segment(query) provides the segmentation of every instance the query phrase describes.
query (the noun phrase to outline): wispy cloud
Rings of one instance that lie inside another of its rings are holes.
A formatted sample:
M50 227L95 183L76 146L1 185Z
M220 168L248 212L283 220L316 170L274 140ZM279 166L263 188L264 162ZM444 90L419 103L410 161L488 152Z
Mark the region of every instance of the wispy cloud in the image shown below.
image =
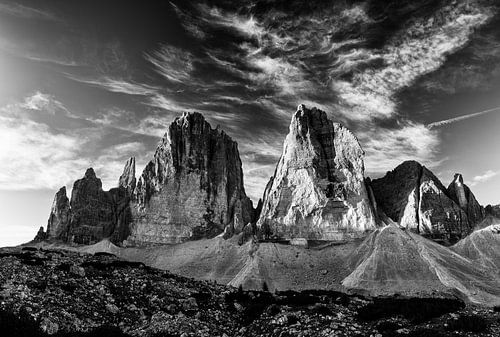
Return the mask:
M436 131L429 130L424 125L411 123L397 129L382 129L367 131L361 135L360 140L366 153L365 161L367 170L372 173L379 173L391 170L405 160L415 160L430 167L437 165L439 163L435 159L436 153L439 149L440 140L439 135Z
M55 21L59 21L59 18L54 14L48 11L26 6L20 4L12 3L4 3L0 5L0 13L4 13L13 16L30 19L38 19Z
M499 175L500 172L498 171L489 170L480 175L473 177L472 181L471 186L475 186L478 184L486 182Z
M19 104L19 107L32 110L45 111L54 114L58 111L67 111L63 104L57 100L51 95L43 93L37 90L34 94L29 96L25 98L24 102Z
M495 107L497 108L494 108L478 112L465 115L453 118L440 121L428 124L428 128L430 129L437 128L451 124L469 119L485 115L493 112L497 112L500 111L500 107Z
M160 49L151 53L152 54L146 53L145 58L155 66L161 75L171 81L181 83L187 83L191 78L191 72L193 69L193 56L188 52L172 46L167 45L163 45Z
M93 166L98 174L102 179L104 188L110 188L115 186L126 159L130 156L134 155L144 162L143 156L149 154L142 142L130 140L107 145L103 139L106 135L105 129L97 123L89 123L84 127L76 129L53 129L46 123L33 120L26 110L52 115L54 107L63 111L68 111L66 107L52 95L37 92L19 102L0 107L0 160L2 167L0 174L0 190L55 189L67 184L70 189L73 182L82 176L86 168ZM69 111L68 116L72 115Z
M95 79L88 79L75 76L70 74L66 74L67 77L78 82L88 84L94 86L100 87L111 92L132 95L146 96L155 95L159 89L158 87L133 81L128 81L123 79L119 79L105 76Z

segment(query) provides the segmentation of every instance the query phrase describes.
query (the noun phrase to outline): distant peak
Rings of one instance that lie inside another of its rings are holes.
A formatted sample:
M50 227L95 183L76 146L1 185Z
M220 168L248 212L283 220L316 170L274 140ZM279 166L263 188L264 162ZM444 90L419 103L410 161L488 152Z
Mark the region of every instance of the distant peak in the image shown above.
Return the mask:
M464 181L463 178L462 174L458 173L457 172L454 176L454 182L457 183L463 184Z
M95 172L93 168L88 168L85 173L85 178L96 178L96 176Z

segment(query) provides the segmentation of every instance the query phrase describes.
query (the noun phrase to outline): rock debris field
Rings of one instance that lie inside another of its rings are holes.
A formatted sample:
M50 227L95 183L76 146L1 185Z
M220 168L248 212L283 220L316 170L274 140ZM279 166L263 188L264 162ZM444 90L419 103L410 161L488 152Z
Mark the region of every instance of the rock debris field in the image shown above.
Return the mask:
M110 254L85 254L55 250L42 250L27 248L4 248L0 250L0 330L4 336L271 336L500 336L500 313L495 309L469 306L457 299L449 298L420 299L399 297L371 298L326 291L278 292L250 291L182 277L138 263L124 261Z

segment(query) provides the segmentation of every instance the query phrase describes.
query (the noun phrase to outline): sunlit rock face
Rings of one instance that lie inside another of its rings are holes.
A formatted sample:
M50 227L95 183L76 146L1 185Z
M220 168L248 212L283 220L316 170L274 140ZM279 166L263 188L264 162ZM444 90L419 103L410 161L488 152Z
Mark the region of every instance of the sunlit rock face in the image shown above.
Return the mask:
M70 203L66 193L66 188L62 187L56 194L53 202L47 225L47 236L53 238L66 238L69 228L69 224L71 217Z
M417 162L413 161L406 161L387 174L382 178L373 180L371 184L378 205L388 216L402 227L410 229L415 232L432 238L448 240L452 242L470 233L473 227L469 220L465 211L448 194L447 190L432 172Z
M131 157L126 163L122 174L119 179L119 181L118 186L124 188L128 193L132 195L135 189L136 185L136 176L135 178L136 170L136 166L135 157Z
M309 109L301 104L292 118L288 134L285 140L282 155L274 175L265 190L262 211L257 225L264 236L288 240L299 238L311 240L341 240L364 235L366 231L375 229L376 223L365 184L364 175L363 151L354 135L340 124L328 120L326 113L315 108Z
M478 202L468 186L464 184L462 175L457 173L454 177L454 180L450 184L447 190L449 195L464 211L467 215L469 221L471 225L475 225L481 222L485 217L485 211L483 207Z
M130 245L137 245L155 243L177 243L189 240L214 237L224 232L228 235L241 231L246 224L253 220L253 208L250 199L246 196L243 184L243 176L237 144L219 128L213 129L200 113L185 113L171 124L167 133L157 148L153 160L148 163L138 181L134 192L133 219L130 235L125 244Z

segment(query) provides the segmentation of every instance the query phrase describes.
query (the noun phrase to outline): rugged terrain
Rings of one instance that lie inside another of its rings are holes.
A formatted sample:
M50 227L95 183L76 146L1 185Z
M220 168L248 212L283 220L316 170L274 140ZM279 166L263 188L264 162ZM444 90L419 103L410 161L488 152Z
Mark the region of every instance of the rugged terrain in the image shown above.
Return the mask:
M282 155L277 165L275 173L265 190L261 214L257 225L266 237L273 237L283 240L299 239L336 241L365 236L368 231L375 229L376 223L373 206L365 186L363 151L357 139L349 130L338 123L333 123L324 111L314 108L309 109L304 105L300 105L291 120L288 134L284 143Z
M347 295L331 291L315 291L270 293L265 291L244 291L210 282L196 281L136 263L123 261L109 254L85 254L54 250L38 250L31 248L0 249L0 329L4 336L297 336L497 336L500 332L500 313L493 310L470 307L459 300L451 298L432 299L374 298Z

